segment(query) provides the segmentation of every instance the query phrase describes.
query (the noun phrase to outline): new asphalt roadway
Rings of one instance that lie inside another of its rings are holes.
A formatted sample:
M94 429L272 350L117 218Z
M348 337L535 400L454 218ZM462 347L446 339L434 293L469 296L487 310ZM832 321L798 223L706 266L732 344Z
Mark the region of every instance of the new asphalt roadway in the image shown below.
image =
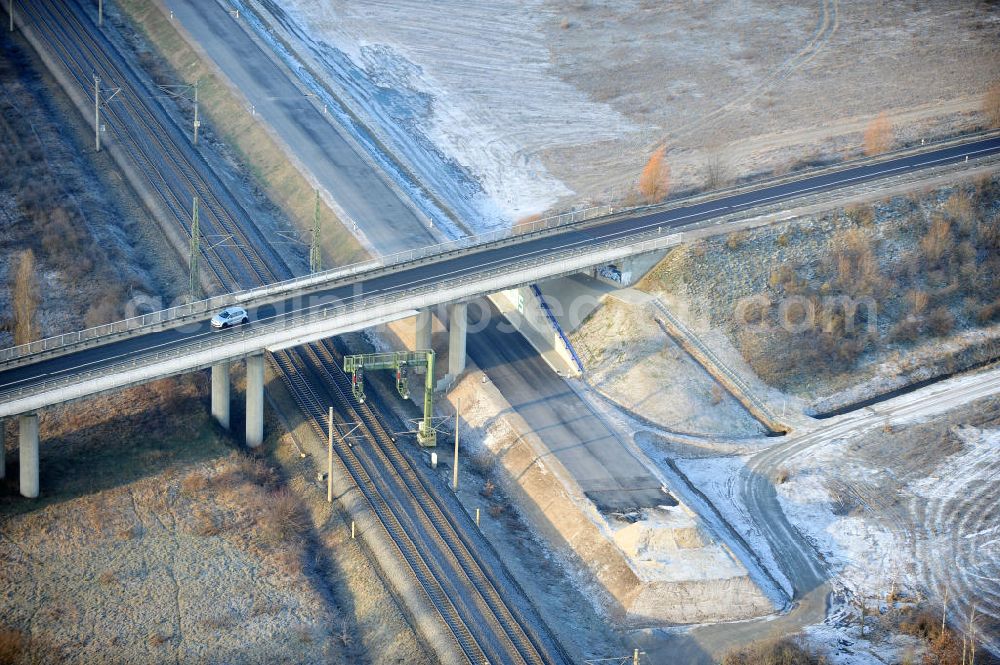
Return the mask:
M544 271L547 256L564 249L610 239L625 239L657 229L673 229L704 222L738 211L909 172L1000 152L1000 138L992 138L795 180L668 210L616 219L583 227L574 226L543 236L413 265L401 264L393 270L344 278L327 287L319 286L309 295L249 307L251 326L312 307L353 301L440 282L443 278L475 275L535 256ZM651 475L642 471L613 435L559 377L555 376L538 356L525 351L525 341L516 333L503 333L491 325L469 337L468 354L509 397L517 410L570 471L590 480L587 484L597 503L608 509L619 509L651 500L658 484ZM0 369L0 401L9 390L53 378L137 358L152 351L183 347L208 335L240 335L240 330L212 331L207 319L177 328L142 335L27 364ZM593 469L605 469L607 478L594 477ZM515 355L517 371L512 373L509 361ZM605 452L597 458L587 452L598 450ZM573 442L591 442L588 446L569 445ZM621 448L622 456L608 452ZM581 427L588 435L581 438Z

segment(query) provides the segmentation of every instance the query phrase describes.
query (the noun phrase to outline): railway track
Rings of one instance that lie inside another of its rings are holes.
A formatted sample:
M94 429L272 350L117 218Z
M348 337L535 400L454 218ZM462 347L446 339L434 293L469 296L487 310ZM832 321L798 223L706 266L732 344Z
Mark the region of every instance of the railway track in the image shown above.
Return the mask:
M308 418L309 424L320 437L325 436L326 404L335 404L342 422L361 422L366 445L354 448L341 441L336 448L338 465L356 482L381 526L430 604L448 628L455 646L473 664L568 662L555 641L540 633L541 618L528 615L518 604L507 604L499 589L514 590L521 604L528 602L490 547L473 534L468 516L445 505L397 447L377 413L367 405L357 405L352 399L333 344L327 340L306 347L272 354L270 361ZM204 236L233 238L233 244L202 247L203 258L220 284L231 291L291 277L292 272L198 153L175 138L182 133L137 74L113 56L114 47L97 31L85 8L59 0L40 0L16 4L17 21L28 25L85 95L92 94L94 74L107 86L122 88L117 98L101 110L108 132L133 162L154 193L158 195L178 229L190 238L190 200L197 195L201 204L200 223Z

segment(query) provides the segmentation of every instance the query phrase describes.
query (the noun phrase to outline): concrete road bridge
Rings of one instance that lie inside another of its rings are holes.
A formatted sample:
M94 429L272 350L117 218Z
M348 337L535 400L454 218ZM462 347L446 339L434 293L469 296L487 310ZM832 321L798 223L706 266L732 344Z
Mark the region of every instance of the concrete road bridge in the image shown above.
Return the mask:
M430 348L431 307L449 306L449 374L456 376L464 370L469 299L616 262L704 236L727 232L735 227L767 224L790 205L805 205L844 195L844 190L882 189L915 172L944 171L996 161L1000 149L1000 137L996 133L898 153L651 207L619 211L603 208L600 215L580 221L575 213L508 230L388 255L350 266L220 296L94 328L0 350L0 418L19 416L20 492L29 497L38 496L38 409L189 371L212 367L212 412L223 425L229 426L229 363L245 359L247 366L246 439L251 448L263 442L264 354L407 317L416 317L418 348ZM212 330L209 320L218 310L236 304L249 310L251 324L220 331Z

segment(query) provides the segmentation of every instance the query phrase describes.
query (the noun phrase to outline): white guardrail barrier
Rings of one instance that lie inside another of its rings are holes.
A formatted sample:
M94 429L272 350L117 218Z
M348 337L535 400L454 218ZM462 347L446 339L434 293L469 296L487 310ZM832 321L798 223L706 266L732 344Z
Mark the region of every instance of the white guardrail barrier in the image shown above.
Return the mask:
M325 284L361 273L405 264L428 258L444 258L457 252L486 249L503 241L518 242L586 221L605 220L627 216L644 216L724 197L770 187L805 178L826 175L853 168L879 163L904 156L981 140L1000 133L992 131L900 150L874 157L792 175L771 178L742 186L737 186L652 205L617 209L610 205L595 206L568 212L512 227L394 253L322 272L273 283L247 290L225 294L91 328L64 334L0 350L0 363L7 363L22 358L61 350L99 340L103 343L115 336L133 336L165 328L187 319L198 318L228 306L321 284ZM748 209L757 216L774 206ZM877 180L883 185L902 176L891 176ZM811 196L796 198L800 201L808 200ZM920 170L925 174L936 167Z
M388 294L368 296L347 304L318 304L267 319L255 321L252 326L241 328L238 336L233 334L207 333L192 341L167 350L145 353L121 362L0 392L0 402L80 383L94 377L122 372L154 362L191 354L211 347L231 345L238 341L251 341L256 337L263 337L276 331L297 328L313 322L342 316L359 311L397 303L402 308L409 308L415 297L434 292L451 290L470 283L485 282L498 275L510 275L538 265L537 257L508 262L503 265ZM546 255L546 263L554 263L583 255L609 255L610 251L626 249L628 254L640 254L654 251L677 243L683 233L699 229L698 224L665 230L654 224L627 236L605 240L598 237L579 245L556 250ZM723 223L769 216L771 208L780 210L782 206L776 205L766 209L754 208L711 219L713 223ZM912 173L880 179L877 183L866 183L857 187L855 191L877 191L889 184L914 177ZM836 190L800 198L803 206L837 195ZM922 175L931 174L952 168L952 164L920 170ZM222 302L221 296L191 304L210 309L205 303ZM1000 154L978 160L980 164L989 161L1000 162ZM303 280L289 280L298 284Z

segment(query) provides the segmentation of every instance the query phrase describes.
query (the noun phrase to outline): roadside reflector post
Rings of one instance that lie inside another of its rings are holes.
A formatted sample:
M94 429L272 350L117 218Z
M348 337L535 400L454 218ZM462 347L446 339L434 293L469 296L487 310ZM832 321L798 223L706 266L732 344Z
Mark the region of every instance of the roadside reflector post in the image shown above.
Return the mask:
M355 539L356 530L355 526L355 522L356 521L352 520L351 525L351 539Z
M480 525L480 508L477 507L475 511L475 520L477 527Z

